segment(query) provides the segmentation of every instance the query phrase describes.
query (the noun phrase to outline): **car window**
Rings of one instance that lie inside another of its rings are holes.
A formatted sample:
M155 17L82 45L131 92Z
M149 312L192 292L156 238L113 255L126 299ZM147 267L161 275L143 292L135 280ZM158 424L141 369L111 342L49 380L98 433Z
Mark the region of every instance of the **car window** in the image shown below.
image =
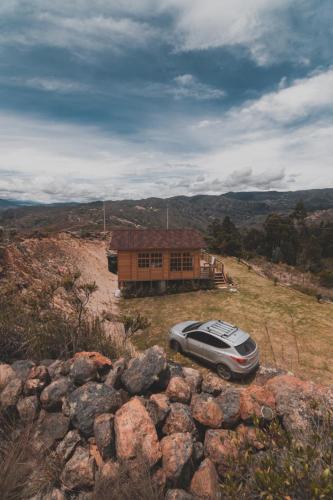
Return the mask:
M243 355L244 356L249 354L255 350L256 346L255 342L249 337L245 342L235 347L239 354Z
M221 340L207 333L200 331L196 331L194 332L190 332L187 337L187 338L199 341L211 346L223 349L226 349L231 347Z
M199 328L203 323L201 322L195 322L197 323L193 323L183 329L183 332L187 332L191 330Z

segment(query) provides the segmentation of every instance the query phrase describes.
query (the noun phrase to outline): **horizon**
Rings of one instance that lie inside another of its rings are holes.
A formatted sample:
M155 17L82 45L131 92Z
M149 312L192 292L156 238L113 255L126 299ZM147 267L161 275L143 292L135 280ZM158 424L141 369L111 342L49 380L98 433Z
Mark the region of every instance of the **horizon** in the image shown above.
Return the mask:
M88 0L79 0L73 4L62 0L33 0L29 5L23 0L3 0L0 7L2 21L0 95L0 198L43 203L68 203L207 195L217 195L235 192L295 191L333 187L333 78L332 45L333 4L327 0L291 0L232 0L208 0L204 4L198 0L165 0L156 3L151 0L99 0L93 4Z

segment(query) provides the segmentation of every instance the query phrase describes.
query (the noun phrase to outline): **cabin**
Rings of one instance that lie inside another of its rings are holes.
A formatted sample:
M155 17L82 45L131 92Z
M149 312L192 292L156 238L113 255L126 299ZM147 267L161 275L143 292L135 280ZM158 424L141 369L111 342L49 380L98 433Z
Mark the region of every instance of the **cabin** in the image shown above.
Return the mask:
M198 288L207 287L208 283L217 279L217 261L211 262L211 256L202 250L206 247L204 239L198 231L190 229L122 229L113 231L108 253L109 270L118 275L118 285L120 289L127 287L138 288L154 288L161 292L165 291L171 284L174 288L179 284L184 286L196 283Z

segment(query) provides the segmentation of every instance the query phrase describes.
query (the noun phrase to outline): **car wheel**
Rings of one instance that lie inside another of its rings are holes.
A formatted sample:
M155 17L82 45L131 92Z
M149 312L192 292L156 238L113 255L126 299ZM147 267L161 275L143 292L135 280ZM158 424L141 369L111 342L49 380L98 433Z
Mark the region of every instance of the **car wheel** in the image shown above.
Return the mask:
M218 364L216 368L217 369L217 373L219 376L221 378L225 380L231 380L232 378L232 373L231 371L226 365L222 364Z
M178 353L182 353L182 349L180 344L178 344L180 343L174 340L172 340L170 344L170 346L174 351Z

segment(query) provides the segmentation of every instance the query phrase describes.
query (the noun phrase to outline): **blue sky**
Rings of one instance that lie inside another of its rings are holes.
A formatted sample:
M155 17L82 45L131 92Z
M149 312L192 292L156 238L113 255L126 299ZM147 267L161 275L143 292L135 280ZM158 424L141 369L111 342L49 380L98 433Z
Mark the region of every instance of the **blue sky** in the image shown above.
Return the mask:
M42 201L53 201L137 198L152 196L192 195L201 193L218 194L229 191L275 189L280 190L333 187L333 4L330 0L95 0L0 0L0 198L32 199Z

